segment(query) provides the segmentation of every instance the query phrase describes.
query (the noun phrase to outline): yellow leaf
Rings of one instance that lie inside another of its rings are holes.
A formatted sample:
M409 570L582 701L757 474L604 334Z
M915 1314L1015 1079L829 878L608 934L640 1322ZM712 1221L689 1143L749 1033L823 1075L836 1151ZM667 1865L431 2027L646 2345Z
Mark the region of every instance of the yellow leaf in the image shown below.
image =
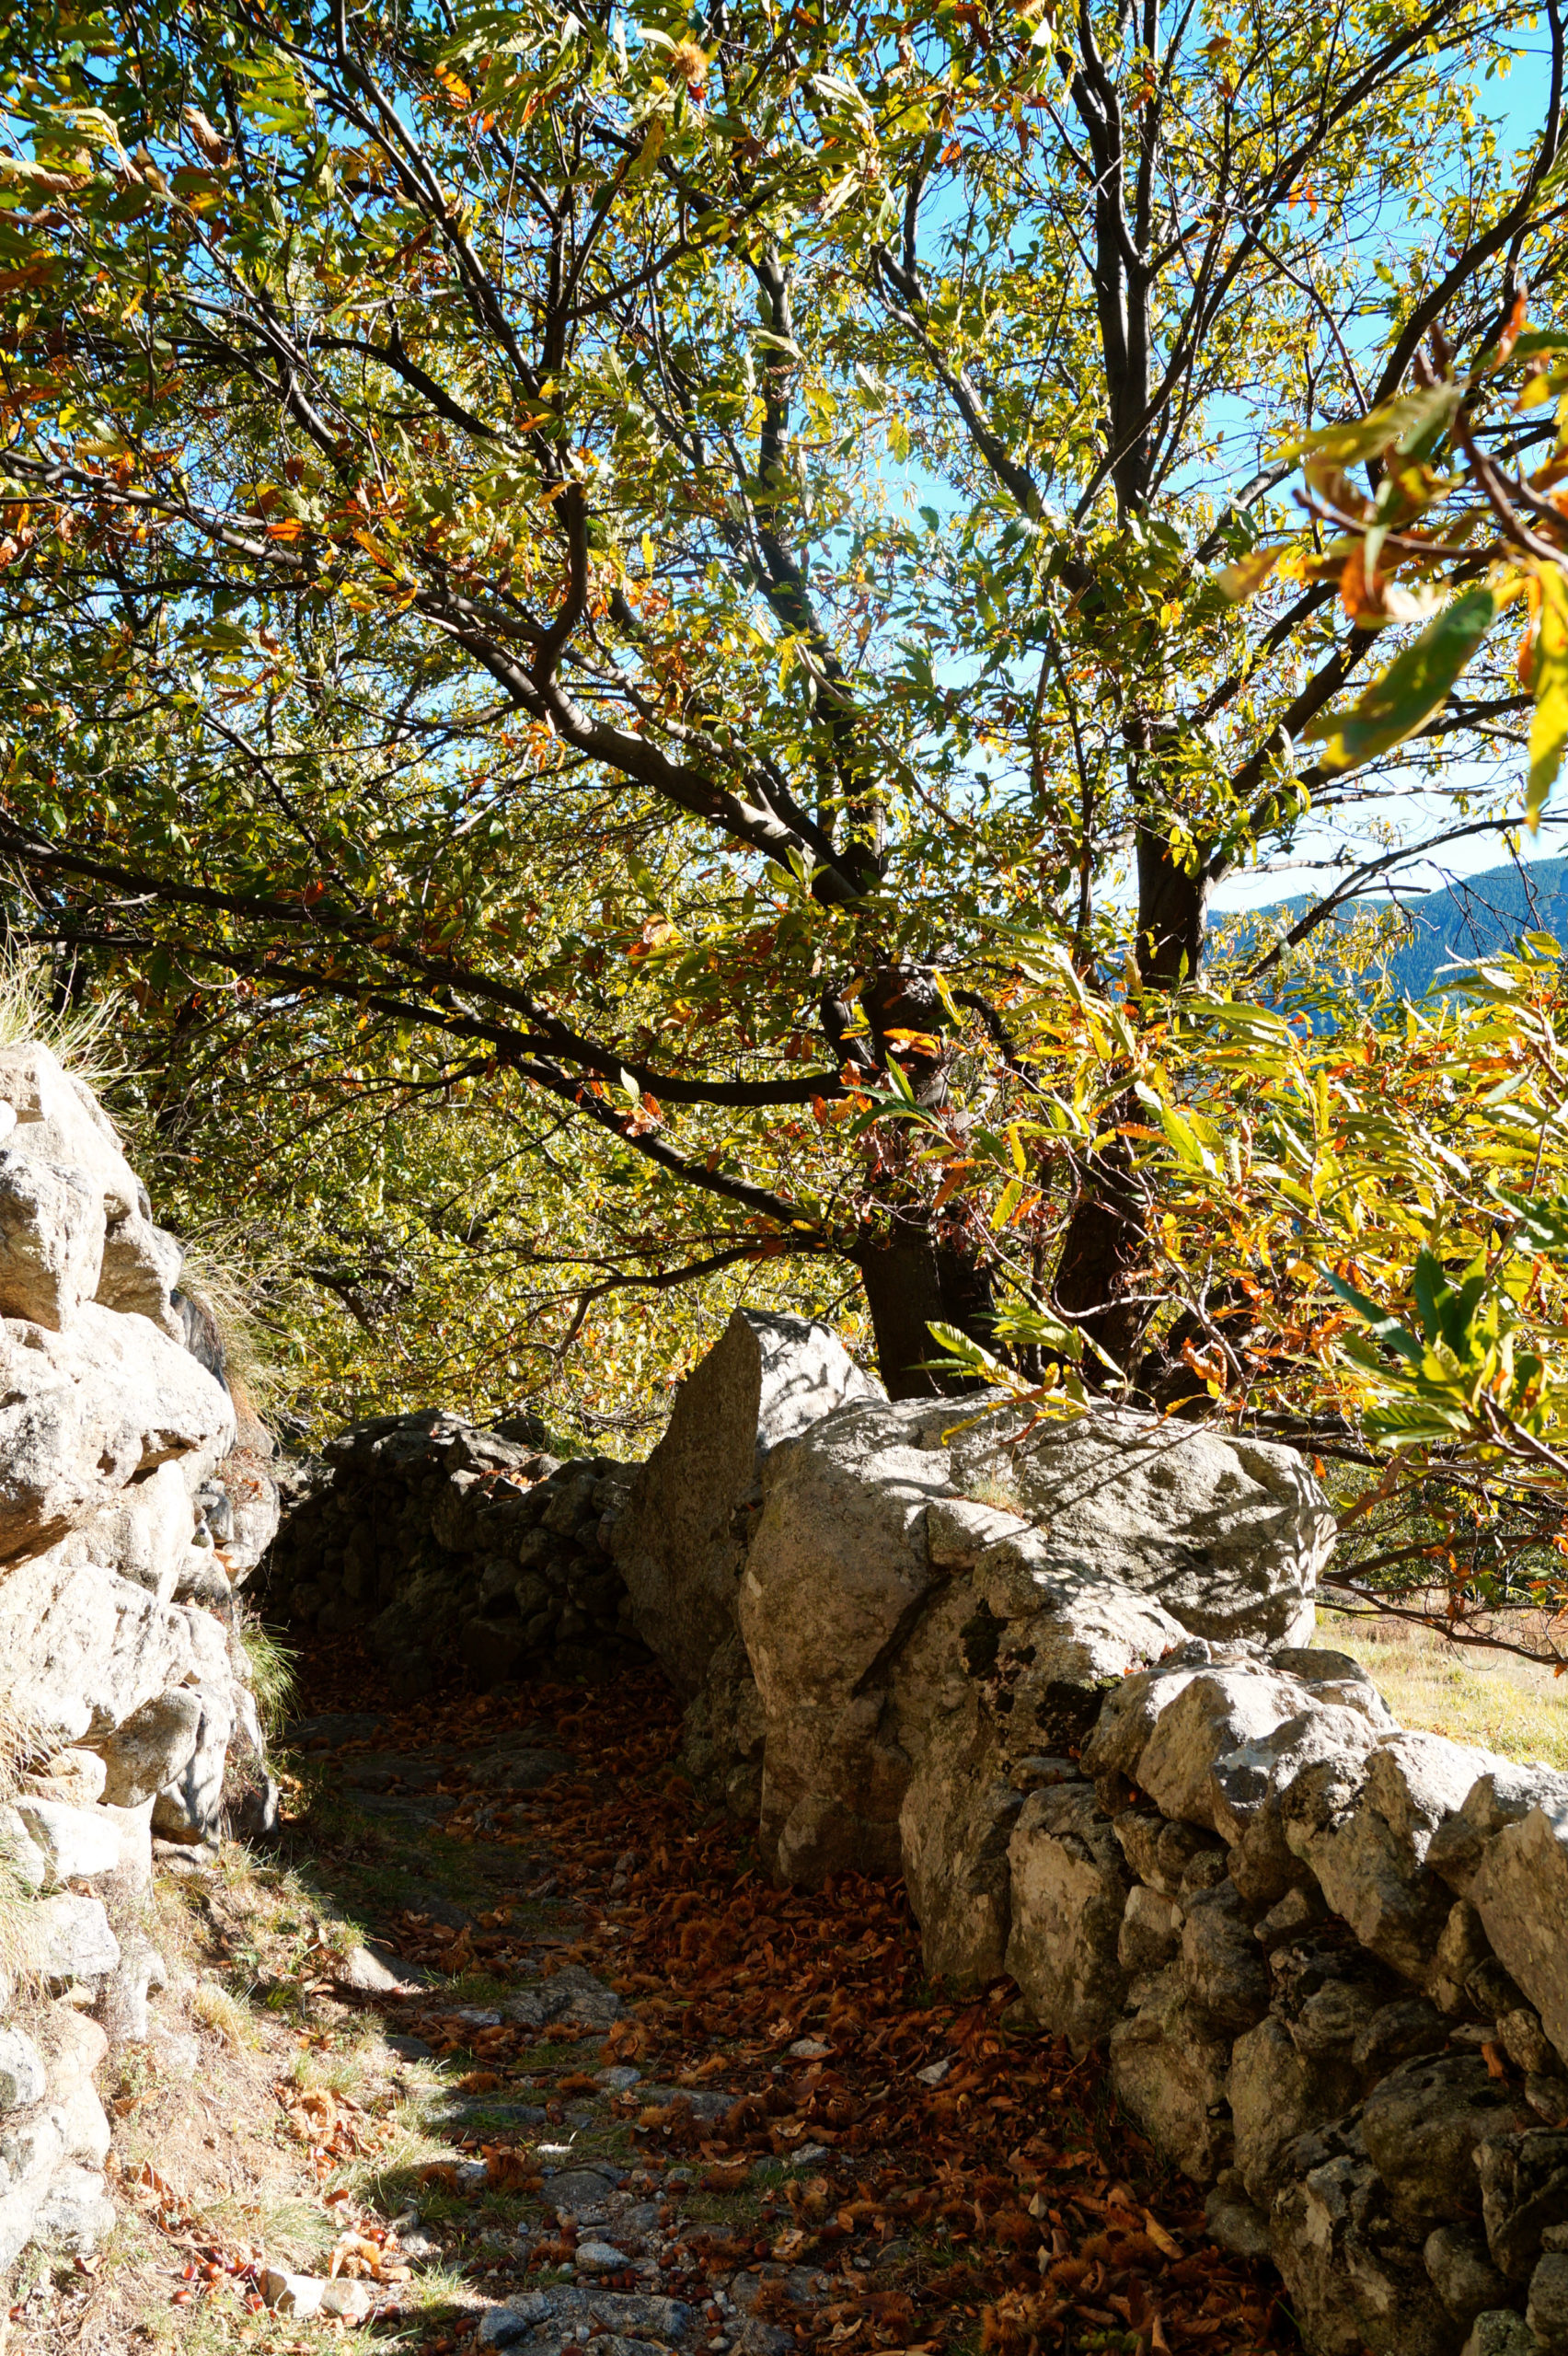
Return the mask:
M1526 819L1532 832L1538 829L1541 812L1559 770L1568 741L1568 581L1556 565L1545 565L1537 575L1541 596L1534 669L1536 701L1529 739L1529 764L1526 800Z

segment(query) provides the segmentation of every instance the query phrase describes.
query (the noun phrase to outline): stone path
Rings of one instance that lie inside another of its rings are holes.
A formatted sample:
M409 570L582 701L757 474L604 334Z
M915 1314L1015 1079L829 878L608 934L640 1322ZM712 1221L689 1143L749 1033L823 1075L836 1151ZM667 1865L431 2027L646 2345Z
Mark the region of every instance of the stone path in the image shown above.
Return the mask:
M857 1880L810 1897L764 1885L742 1828L706 1813L671 1767L677 1721L668 1692L651 1677L596 1692L501 1693L387 1714L318 1706L288 1737L299 1780L286 1837L375 1934L339 1971L339 1997L380 2014L389 2044L429 2089L423 2119L444 2151L387 2190L403 2254L418 2272L461 2274L467 2292L444 2314L405 2304L400 2346L523 2349L540 2356L790 2356L790 2351L958 2349L1262 2351L1295 2344L1268 2280L1204 2242L1199 2202L1108 2115L1096 2073L1032 2028L1007 1982L965 2002L927 1987L901 1888Z

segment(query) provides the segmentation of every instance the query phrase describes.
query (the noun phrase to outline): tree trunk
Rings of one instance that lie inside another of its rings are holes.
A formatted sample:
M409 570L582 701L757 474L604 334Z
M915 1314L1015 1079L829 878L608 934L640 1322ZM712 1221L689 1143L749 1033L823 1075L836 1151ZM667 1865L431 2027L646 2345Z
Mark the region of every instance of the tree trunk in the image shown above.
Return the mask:
M1206 931L1207 907L1215 879L1208 858L1202 859L1194 873L1174 861L1168 838L1155 828L1141 823L1135 833L1139 899L1136 951L1140 976L1146 987L1172 988L1195 976L1202 958Z
M990 1284L985 1271L972 1259L933 1238L928 1223L919 1213L896 1213L890 1232L863 1246L858 1257L875 1335L879 1371L891 1399L955 1395L979 1387L973 1380L937 1374L925 1363L942 1353L928 1328L932 1321L951 1324L989 1347Z
M1148 1309L1128 1300L1145 1257L1144 1207L1129 1182L1126 1151L1113 1147L1088 1169L1083 1194L1066 1226L1054 1288L1056 1310L1101 1347L1124 1374L1132 1376ZM1196 975L1205 942L1207 906L1217 870L1206 855L1192 873L1173 858L1168 837L1147 823L1139 823L1136 835L1138 905L1135 949L1140 980L1147 988L1175 989ZM1086 1351L1082 1370L1086 1380L1096 1387L1108 1379L1108 1369ZM1136 1121L1139 1108L1130 1095L1114 1109L1116 1121Z
M1130 1373L1147 1310L1124 1298L1144 1253L1143 1207L1129 1181L1128 1156L1119 1144L1097 1158L1085 1172L1085 1188L1067 1225L1054 1285L1055 1307L1124 1373ZM1092 1389L1110 1380L1110 1369L1088 1348L1080 1370ZM1113 1117L1118 1121L1136 1119L1139 1108L1130 1096L1116 1105Z

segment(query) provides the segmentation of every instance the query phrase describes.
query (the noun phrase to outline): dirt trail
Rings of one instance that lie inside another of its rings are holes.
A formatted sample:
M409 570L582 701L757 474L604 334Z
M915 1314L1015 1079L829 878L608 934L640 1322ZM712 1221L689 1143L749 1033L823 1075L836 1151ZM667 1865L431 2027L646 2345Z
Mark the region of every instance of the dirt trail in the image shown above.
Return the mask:
M593 1690L528 1689L376 1713L374 1669L341 1646L314 1660L292 1743L287 1822L276 1854L229 1852L214 1870L166 1858L164 1901L188 1923L201 2060L155 2048L147 2079L124 2104L118 2165L132 2224L98 2275L38 2292L14 2312L12 2348L314 2350L345 2328L266 2310L259 2283L266 2266L360 2280L374 2310L361 2342L424 2352L515 2348L538 2356L794 2356L794 2350L1229 2351L1288 2350L1297 2344L1271 2282L1204 2240L1199 2200L1113 2112L1099 2072L1020 2019L1009 1982L964 2002L927 1985L902 1887L849 1877L810 1896L770 1888L743 1831L703 1812L674 1768L678 1715L654 1676ZM209 2155L218 2146L229 2192L214 2198Z

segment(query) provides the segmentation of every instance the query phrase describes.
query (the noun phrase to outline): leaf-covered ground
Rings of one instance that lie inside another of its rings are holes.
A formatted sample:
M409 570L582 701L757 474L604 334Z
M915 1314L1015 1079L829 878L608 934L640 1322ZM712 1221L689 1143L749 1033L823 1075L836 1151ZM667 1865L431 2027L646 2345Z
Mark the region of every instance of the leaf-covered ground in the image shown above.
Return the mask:
M679 1718L668 1691L651 1675L600 1689L457 1697L378 1715L370 1667L340 1646L313 1663L281 1849L192 1872L166 1863L160 1904L184 1942L187 2031L123 2063L116 2160L128 2223L100 2265L36 2281L13 2308L14 2347L316 2350L346 2328L268 2312L256 2286L269 2264L361 2281L375 2307L363 2343L455 2356L503 2304L540 2286L674 2298L692 2311L687 2348L750 2356L823 2350L1254 2351L1297 2345L1273 2281L1205 2241L1200 2203L1116 2114L1096 2061L1078 2062L1024 2019L1007 1981L966 1999L927 1982L902 1886L848 1877L814 1894L773 1888L743 1830L701 1809L674 1766ZM368 1938L408 1993L355 1991L353 1950ZM562 2174L601 2165L609 2206L559 2198ZM563 1969L585 1996L562 2018L551 1982Z

